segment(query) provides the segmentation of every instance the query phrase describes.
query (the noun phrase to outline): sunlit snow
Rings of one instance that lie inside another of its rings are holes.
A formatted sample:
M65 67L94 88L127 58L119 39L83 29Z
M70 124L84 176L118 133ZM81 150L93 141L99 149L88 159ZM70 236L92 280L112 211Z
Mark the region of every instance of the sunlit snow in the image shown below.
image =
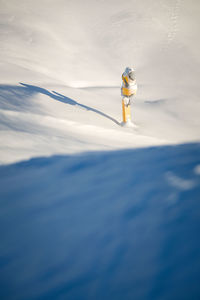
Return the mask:
M49 299L87 299L144 300L199 299L200 255L199 248L200 212L200 104L199 97L200 59L199 20L200 4L199 0L123 0L0 0L0 193L0 299L6 300ZM133 128L122 127L121 76L126 67L135 67L138 91L131 106Z

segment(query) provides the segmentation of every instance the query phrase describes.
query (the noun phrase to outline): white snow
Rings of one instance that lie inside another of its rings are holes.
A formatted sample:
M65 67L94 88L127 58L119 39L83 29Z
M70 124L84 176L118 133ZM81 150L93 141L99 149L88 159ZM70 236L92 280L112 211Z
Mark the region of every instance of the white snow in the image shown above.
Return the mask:
M200 175L200 165L196 165L198 166L195 166L194 170L195 174Z
M198 1L158 1L127 1L125 5L122 1L83 1L46 0L27 1L1 1L0 6L1 26L0 30L1 48L0 100L1 130L0 163L5 164L33 157L64 153L84 152L90 150L108 150L198 141L200 137L200 128L199 75L199 55L200 47L198 27L200 6ZM127 65L136 68L137 81L139 86L138 93L132 106L132 118L138 129L126 130L118 125L122 121L120 88L121 84L121 75Z
M117 299L148 299L200 299L199 279L200 261L199 247L200 217L200 180L200 103L199 99L200 57L199 22L200 4L199 0L56 0L0 0L0 212L0 298L20 300L35 299ZM121 76L126 67L134 67L139 90L132 106L133 128L122 127Z
M172 186L178 189L179 190L189 190L195 187L196 184L194 180L191 180L183 179L177 176L171 172L167 172L166 176L167 180L171 186Z

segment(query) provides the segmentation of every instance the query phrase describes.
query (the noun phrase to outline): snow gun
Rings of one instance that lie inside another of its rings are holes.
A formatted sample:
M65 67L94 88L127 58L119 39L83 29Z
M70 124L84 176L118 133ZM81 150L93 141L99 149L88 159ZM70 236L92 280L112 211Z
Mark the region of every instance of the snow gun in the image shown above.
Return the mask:
M137 90L137 86L135 76L135 72L133 68L131 68L127 67L122 75L122 85L121 89L122 101L122 110L123 120L122 125L130 126L133 125L131 121L131 112L130 107L131 101L136 94Z

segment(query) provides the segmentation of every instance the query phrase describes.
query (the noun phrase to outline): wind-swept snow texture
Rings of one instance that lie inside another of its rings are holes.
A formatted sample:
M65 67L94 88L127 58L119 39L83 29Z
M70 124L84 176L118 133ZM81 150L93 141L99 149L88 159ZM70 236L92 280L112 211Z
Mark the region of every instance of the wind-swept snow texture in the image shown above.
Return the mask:
M200 225L200 144L187 144L178 146L166 146L143 149L105 152L73 156L39 158L12 165L0 167L0 230L1 234L0 253L0 298L20 300L35 299L131 299L196 300L200 298L199 280L200 276L200 243L199 239Z
M103 0L19 0L0 0L0 52L0 126L1 132L0 163L10 163L33 157L80 152L91 150L113 150L121 148L128 148L199 141L200 137L200 108L199 95L200 61L199 20L200 4L199 0L143 0L139 1ZM131 131L120 128L119 124L122 120L120 87L122 73L127 66L135 67L138 86L138 93L132 106L132 119L138 127Z
M200 1L195 0L34 0L0 0L0 188L0 300L59 299L110 299L148 299L168 300L175 299L200 299L199 279L200 275L199 233L200 190L200 147L200 103L199 98L200 58L199 21ZM120 90L122 73L127 66L135 68L138 86L138 93L132 106L132 117L135 127L127 129L120 126L122 115Z

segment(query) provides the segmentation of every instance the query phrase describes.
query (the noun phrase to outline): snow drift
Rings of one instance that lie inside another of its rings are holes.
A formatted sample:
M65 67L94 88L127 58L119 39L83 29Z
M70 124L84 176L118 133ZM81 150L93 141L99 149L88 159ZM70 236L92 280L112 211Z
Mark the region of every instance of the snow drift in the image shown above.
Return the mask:
M1 233L0 256L1 299L153 299L200 299L199 275L200 265L199 241L200 219L200 144L189 144L177 146L167 146L133 150L84 154L85 155L41 158L8 166L0 166L0 227Z
M0 15L1 21L0 34L1 46L0 64L1 68L0 79L0 123L2 143L0 147L0 163L9 163L31 158L31 157L80 152L91 150L113 150L121 148L128 148L200 141L199 130L200 124L199 79L200 75L199 58L200 47L199 38L199 16L200 2L195 0L185 1L180 0L142 1L129 0L125 2L117 0L83 0L70 1L36 0L32 1L0 0ZM128 66L133 66L136 70L138 93L132 108L133 119L138 128L130 133L121 130L117 124L122 121L120 88L122 71Z

